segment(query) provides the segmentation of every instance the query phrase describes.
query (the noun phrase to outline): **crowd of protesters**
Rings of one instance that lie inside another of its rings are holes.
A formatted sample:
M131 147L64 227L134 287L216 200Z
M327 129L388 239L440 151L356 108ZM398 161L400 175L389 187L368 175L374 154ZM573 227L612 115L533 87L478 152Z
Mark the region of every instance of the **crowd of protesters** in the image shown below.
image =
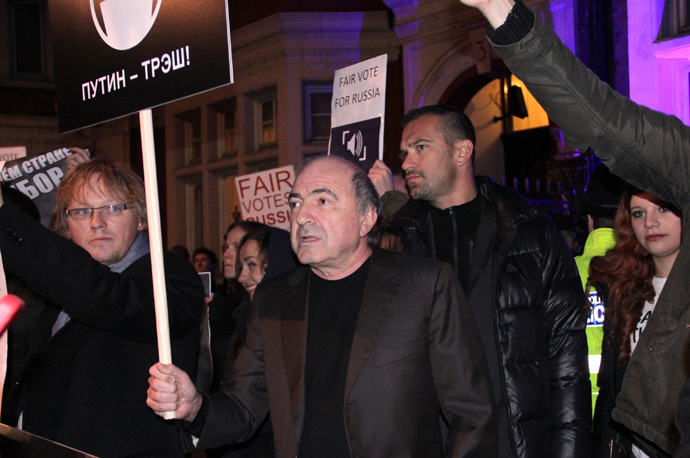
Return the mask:
M393 172L380 160L366 174L343 158L319 157L300 166L290 196L290 232L247 220L231 224L224 235L221 264L212 249L175 246L164 257L173 364L158 363L151 264L143 183L130 169L101 158L82 158L70 165L58 188L52 232L41 225L29 198L4 187L0 201L0 249L10 292L22 296L28 308L10 328L7 378L3 399L2 422L100 457L181 457L203 449L208 457L532 457L690 457L690 292L687 274L690 252L683 238L688 208L690 129L677 119L642 107L612 91L580 63L533 11L518 0L460 0L485 14L493 46L576 147L593 149L604 164L595 170L581 200L582 243L565 242L572 233L515 190L475 174L475 128L458 108L437 105L414 109L405 114L400 149L402 165ZM206 289L199 276L209 272ZM175 420L160 418L173 411Z

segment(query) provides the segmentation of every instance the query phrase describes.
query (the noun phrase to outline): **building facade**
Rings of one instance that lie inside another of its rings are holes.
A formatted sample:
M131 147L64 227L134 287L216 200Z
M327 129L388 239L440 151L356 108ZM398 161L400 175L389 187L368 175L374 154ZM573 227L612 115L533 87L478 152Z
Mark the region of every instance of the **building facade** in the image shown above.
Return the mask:
M239 206L232 177L289 164L298 165L304 158L327 152L333 71L383 53L389 54L384 157L390 165L398 165L399 122L405 110L435 103L449 103L463 108L476 125L478 137L476 166L479 173L511 180L526 174L544 175L544 170L515 172L517 162L528 162L505 147L527 138L545 145L530 162L541 163L547 157L575 155L530 95L523 89L527 118L510 116L510 86L521 86L492 54L485 37L485 22L478 12L453 0L342 0L336 3L308 0L257 0L250 8L230 2L235 83L153 109L165 246L182 244L192 249L203 244L219 252L223 230L238 216ZM690 36L690 17L686 0L527 0L573 51L613 87L638 102L690 121ZM65 146L81 146L141 169L138 116L133 115L63 135L57 132L57 116L47 0L0 0L0 146L26 146L30 155Z

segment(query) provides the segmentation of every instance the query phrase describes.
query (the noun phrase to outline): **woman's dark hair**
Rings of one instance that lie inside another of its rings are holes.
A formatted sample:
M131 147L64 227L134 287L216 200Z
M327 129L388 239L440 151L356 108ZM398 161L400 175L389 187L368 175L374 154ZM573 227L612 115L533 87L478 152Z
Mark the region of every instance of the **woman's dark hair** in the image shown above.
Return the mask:
M242 229L247 234L255 232L267 227L266 225L255 221L244 220L240 220L233 223L229 225L224 235L224 239L230 231L238 227Z
M229 232L236 228L241 228L245 233L245 235L257 232L268 227L264 224L258 222L246 220L240 220L242 221L237 221L229 225L223 237L223 245L224 247L221 253L221 257L223 256L226 248L225 245L225 241ZM227 294L236 294L240 293L242 289L235 277L234 279L229 280L225 279L225 286Z
M640 245L633 230L630 204L632 197L646 192L629 185L625 190L615 217L614 231L616 240L615 246L604 255L592 258L589 269L589 284L603 284L606 291L605 320L610 336L615 338L620 348L619 361L627 359L631 352L630 336L635 330L640 318L645 302L654 300L655 293L652 281L655 274L655 267L652 256Z
M229 372L237 357L238 353L246 338L247 327L253 310L247 292L241 287L242 293L242 299L240 305L232 316L237 320L235 330L229 341L229 345L228 358L224 369L223 380L228 376ZM268 257L271 234L269 226L261 225L262 227L255 231L244 235L238 246L238 261L235 263L236 273L235 279L236 283L241 271L241 263L239 260L239 254L243 246L249 241L254 240L257 244L259 248L259 259L264 267L268 261Z
M238 248L238 257L243 246L248 242L252 240L256 242L259 248L259 255L258 257L264 267L268 260L268 256L271 232L267 226L264 227L255 232L245 234L239 243ZM240 261L235 263L236 274L235 278L239 278L242 269Z

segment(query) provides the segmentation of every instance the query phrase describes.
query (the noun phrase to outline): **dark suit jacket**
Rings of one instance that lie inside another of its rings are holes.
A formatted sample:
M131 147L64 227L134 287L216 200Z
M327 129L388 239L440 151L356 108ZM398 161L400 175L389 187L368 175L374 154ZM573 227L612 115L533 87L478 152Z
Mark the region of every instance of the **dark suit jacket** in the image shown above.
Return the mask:
M5 268L25 280L28 286L54 303L57 307L47 306L39 321L31 343L30 358L20 379L24 382L16 415L23 411L23 429L100 457L166 457L184 456L175 425L158 418L146 405L148 370L158 359L150 256L144 255L121 273L115 273L95 260L84 250L72 242L49 231L8 204L0 208L0 246ZM170 330L174 363L194 374L198 344L199 321L203 302L203 286L191 264L174 255L166 256L165 262ZM72 319L51 338L51 328L63 307Z
M344 415L351 455L377 457L441 457L446 455L439 423L440 411L450 424L447 446L452 456L496 456L496 428L486 360L473 318L452 268L448 264L374 249L352 346L346 381ZM309 267L301 267L259 285L254 298L258 313L251 321L247 344L241 351L233 372L219 392L211 397L208 416L197 447L202 449L248 438L270 409L277 457L296 457L302 432L304 409L304 369L307 327L306 322L310 271Z

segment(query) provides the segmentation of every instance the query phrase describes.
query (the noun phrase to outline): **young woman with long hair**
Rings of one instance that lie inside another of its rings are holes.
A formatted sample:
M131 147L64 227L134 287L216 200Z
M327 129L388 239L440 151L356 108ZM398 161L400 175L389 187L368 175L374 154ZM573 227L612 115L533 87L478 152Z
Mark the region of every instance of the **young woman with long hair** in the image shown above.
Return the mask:
M681 243L682 221L678 210L650 193L629 186L624 193L615 220L616 245L603 256L593 258L590 265L589 282L599 290L605 305L604 340L598 383L600 390L595 409L592 457L645 457L666 456L656 446L629 431L610 417L620 390L627 364L651 315L678 253Z

